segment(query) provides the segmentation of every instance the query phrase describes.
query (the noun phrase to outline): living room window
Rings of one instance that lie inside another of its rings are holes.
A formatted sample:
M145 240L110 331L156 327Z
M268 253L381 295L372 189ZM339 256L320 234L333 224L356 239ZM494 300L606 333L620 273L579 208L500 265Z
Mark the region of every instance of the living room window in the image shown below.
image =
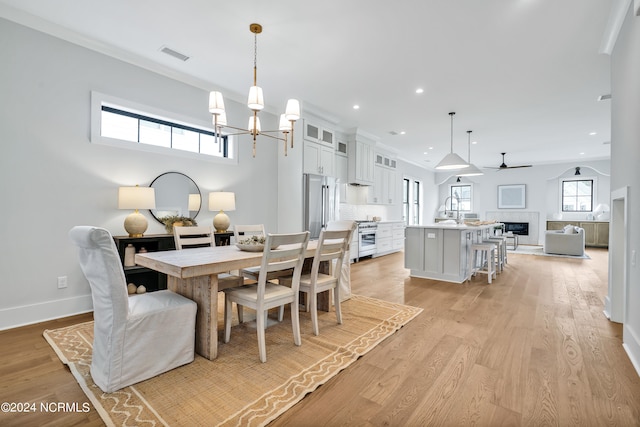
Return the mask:
M581 180L562 180L562 212L591 212L593 209L594 183L594 179L585 179Z
M447 206L445 206L447 210L456 210L457 208L456 203L458 203L460 212L471 212L472 206L472 184L454 184L450 186L450 190L449 195L451 198L447 200Z
M231 136L226 135L216 135L213 129L198 123L194 120L185 119L174 114L94 92L92 92L92 116L91 141L126 148L211 160L228 161L236 158L235 147Z
M403 178L403 219L406 225L419 225L421 222L421 181L408 178Z

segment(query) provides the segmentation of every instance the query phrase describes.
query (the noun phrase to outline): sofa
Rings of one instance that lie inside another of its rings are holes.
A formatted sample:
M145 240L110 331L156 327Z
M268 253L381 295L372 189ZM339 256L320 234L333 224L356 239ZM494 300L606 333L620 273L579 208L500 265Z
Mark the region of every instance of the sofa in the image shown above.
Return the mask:
M562 230L547 230L545 234L544 245L544 253L555 254L579 256L584 256L585 242L585 234L583 228L571 225L567 225Z

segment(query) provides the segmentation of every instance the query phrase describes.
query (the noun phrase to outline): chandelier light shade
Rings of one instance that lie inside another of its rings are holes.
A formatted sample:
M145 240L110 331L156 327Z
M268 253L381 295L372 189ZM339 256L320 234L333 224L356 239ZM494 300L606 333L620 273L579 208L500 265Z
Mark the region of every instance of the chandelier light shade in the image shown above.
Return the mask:
M453 152L453 117L455 114L455 112L450 112L449 114L451 118L451 151L436 165L435 169L442 170L453 170L465 168L469 167L469 164L466 162L459 156Z
M484 174L480 169L471 163L470 158L471 135L472 131L468 129L468 163L469 167L465 168L460 173L456 174L460 177L461 176L478 176Z
M294 131L294 124L301 117L299 100L293 99L289 99L286 105L285 112L280 119L278 130L261 130L258 112L264 109L265 105L263 92L262 88L257 85L257 34L262 33L262 25L253 22L250 26L250 30L254 35L254 53L253 86L250 87L247 103L248 108L252 111L247 129L243 129L228 125L225 113L224 100L221 92L215 91L210 92L209 103L209 110L213 117L213 122L215 129L216 142L218 142L223 128L231 128L240 132L234 133L227 134L232 135L250 134L253 138L253 158L256 154L256 141L258 135L263 135L284 142L284 149L285 157L287 154L287 145L290 133L291 147L293 149ZM288 126L283 124L283 116L289 122Z

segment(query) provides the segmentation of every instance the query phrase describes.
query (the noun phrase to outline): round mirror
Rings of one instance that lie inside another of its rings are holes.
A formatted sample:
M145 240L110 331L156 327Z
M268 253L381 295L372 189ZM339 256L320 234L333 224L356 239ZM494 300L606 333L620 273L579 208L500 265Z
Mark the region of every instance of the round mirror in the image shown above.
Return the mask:
M197 216L201 208L202 197L199 189L195 182L189 177L179 172L168 172L160 175L151 182L150 187L155 188L155 196L156 208L149 210L155 219L164 224L160 219L169 216L187 217L193 219Z

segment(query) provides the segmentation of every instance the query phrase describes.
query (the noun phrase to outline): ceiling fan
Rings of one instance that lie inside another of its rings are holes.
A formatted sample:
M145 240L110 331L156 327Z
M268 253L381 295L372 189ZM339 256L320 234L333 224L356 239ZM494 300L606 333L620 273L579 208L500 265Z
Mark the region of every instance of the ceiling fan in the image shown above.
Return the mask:
M501 153L502 157L502 164L498 167L486 167L484 168L491 169L495 169L498 171L506 169L519 168L532 167L532 165L528 165L508 166L505 162L505 158L504 158L506 153L502 152L504 153Z

